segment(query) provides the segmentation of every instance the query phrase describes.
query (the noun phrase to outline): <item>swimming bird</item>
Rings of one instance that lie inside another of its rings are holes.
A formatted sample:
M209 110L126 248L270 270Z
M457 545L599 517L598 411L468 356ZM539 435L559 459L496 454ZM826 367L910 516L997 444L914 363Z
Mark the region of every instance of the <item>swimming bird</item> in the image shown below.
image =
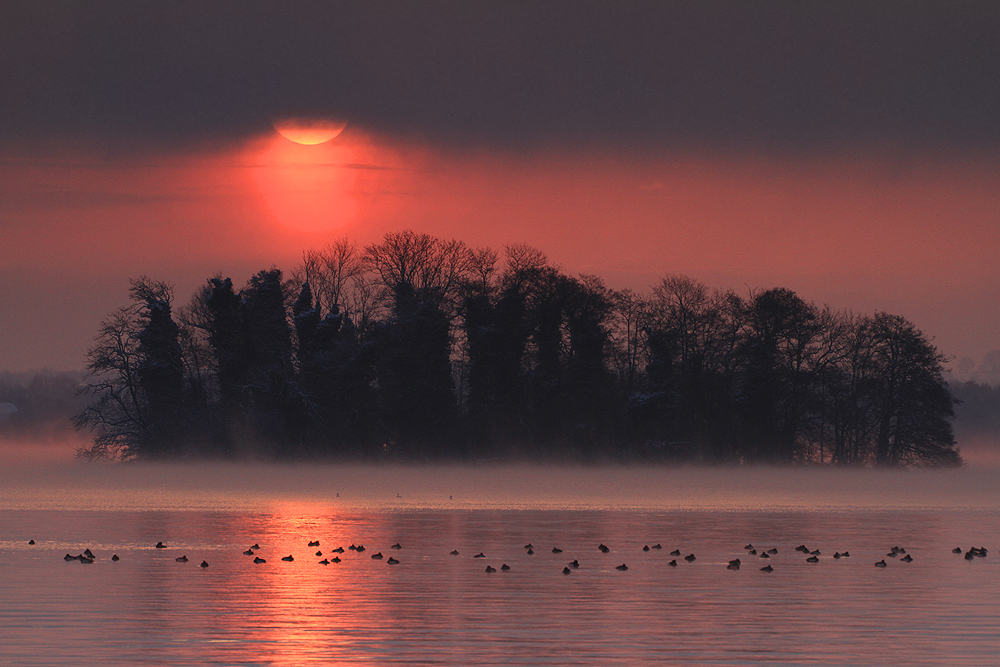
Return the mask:
M291 562L295 561L292 555L288 555L288 556L281 558L282 561Z
M488 565L485 570L486 573L491 573L496 572L496 569L491 566Z
M773 571L773 567L771 565L767 565L759 569L763 572L771 572Z
M835 552L835 553L833 556L834 559L839 559L841 558L841 554L839 552Z
M188 559L185 554L180 557L178 557L174 560L177 562L188 562Z
M114 554L111 558L112 561L114 562L118 562L120 559L118 555L116 554Z
M357 550L357 546L355 544L351 544L348 548L350 550Z
M578 569L580 565L577 559L569 563L569 567L570 566L575 569Z
M758 553L756 549L752 549L748 551L749 556L750 555L757 555L757 553Z
M650 547L647 545L643 545L645 546L641 549L645 552L646 552L650 551Z
M36 544L34 540L32 538L30 541L29 539L28 545L34 545Z
M83 554L89 558L96 558L92 551L88 548L84 550Z
M366 549L363 545L359 545L356 547L356 551L359 553L361 553L365 551Z
M760 554L760 558L764 558L765 559L770 558L770 556L767 552L763 552Z
M611 550L606 546L603 543L599 545L598 549L603 553L607 553Z
M901 562L912 562L913 560L912 556L908 554L899 560L903 561Z
M750 550L754 548L752 544L748 543L744 548L746 550Z
M975 556L972 550L971 550L967 552L966 551L964 558L967 560L973 560Z
M259 544L256 543L250 547L251 549L260 550L261 546L260 548Z
M622 571L627 571L628 569L627 565L623 563L622 565L616 566L616 569Z
M208 568L209 566L209 565L206 560L205 562L204 560L200 563L200 567L203 568Z
M842 557L850 557L850 553L847 551L841 553Z
M266 563L266 560L260 557L255 557L253 562L256 564Z
M741 563L740 559L736 559L729 561L727 569L736 571L740 569Z
M481 552L477 554L472 558L485 558L485 557L484 553Z
M77 560L77 556L73 556L68 553L64 556L64 560L67 561L73 560Z
M343 547L339 547L331 551L334 553L344 553L344 551L345 551Z
M155 548L159 549L163 549L167 548L162 541L156 543Z
M334 558L330 559L330 562L335 563L340 563L341 561L342 560L338 557L332 557Z
M875 563L875 566L883 568L887 567L887 565L884 559Z
M816 556L811 556L805 560L810 563L815 563L819 562L819 558Z
M316 546L320 546L320 542L318 541L310 541L307 546L311 547Z
M534 555L534 550L529 548L526 552L527 555Z
M959 554L962 553L962 549L961 547L957 547L952 550L952 554L953 553Z
M501 565L501 571L508 571L512 568L505 563Z
M460 552L457 550L452 550L449 554L455 556L459 555Z
M561 553L564 551L563 550L557 547L553 547L552 552L554 554Z
M778 551L776 548L772 548L767 551L768 554L774 555L778 553Z
M810 552L809 553L814 556L818 556L822 554L821 553L819 549L817 549Z
M808 547L804 545L800 545L794 549L796 550L794 551L799 551L804 553L808 553L809 551Z
M398 564L400 561L393 557L390 557L386 562L391 565Z
M373 559L380 560L384 557L383 556L381 552L377 552L377 553L371 555L372 560Z
M571 569L568 567L564 567L562 571L562 572L564 575L568 575L571 573Z
M696 556L693 554L688 554L690 555L684 557L685 560L689 562L694 562L692 561L696 560Z
M81 563L86 564L90 564L94 563L95 558L89 558L85 556L80 556L78 559Z
M242 551L243 555L252 556L254 555L254 551L251 549L247 549L247 550L243 552Z
M403 549L402 548L401 544L397 543L395 543L389 548L397 550Z
M888 557L892 557L894 558L897 556L897 552L893 551L891 551L885 555Z
M675 550L669 553L671 554L668 555L675 556L680 556L681 554L680 550Z
M322 556L323 554L321 550L320 550L315 553L315 556Z
M523 549L533 549L533 545L529 542L528 544L524 545Z
M327 565L329 564L329 560L324 558L324 559L318 562L320 564Z
M676 560L671 560L668 564L668 566L675 567L679 566Z

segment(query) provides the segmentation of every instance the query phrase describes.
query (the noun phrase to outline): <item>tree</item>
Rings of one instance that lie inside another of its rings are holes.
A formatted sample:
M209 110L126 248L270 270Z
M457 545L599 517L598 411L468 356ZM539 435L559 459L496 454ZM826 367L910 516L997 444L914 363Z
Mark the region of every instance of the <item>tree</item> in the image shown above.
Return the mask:
M174 292L169 285L143 277L131 281L130 296L133 303L115 311L103 321L95 343L88 354L89 378L84 389L94 400L73 420L77 429L89 429L94 435L94 444L78 453L85 458L154 458L175 455L181 450L180 438L183 433L183 368L178 328L169 314Z

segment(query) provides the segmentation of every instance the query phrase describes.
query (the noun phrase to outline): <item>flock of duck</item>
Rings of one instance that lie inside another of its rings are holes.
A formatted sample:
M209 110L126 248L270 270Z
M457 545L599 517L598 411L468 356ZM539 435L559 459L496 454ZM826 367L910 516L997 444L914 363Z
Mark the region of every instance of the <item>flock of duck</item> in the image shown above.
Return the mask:
M321 550L315 551L314 556L323 558L317 562L323 566L342 562L341 555L350 550L360 554L367 550L364 545L351 544L346 550L339 546L326 554ZM759 549L748 543L744 548L747 556L755 556L759 559L768 559L778 554L778 548ZM972 547L967 550L957 547L951 551L955 554L964 554L966 560L987 557L988 550L984 547ZM64 561L78 561L84 564L93 564L97 557L89 548L75 556L68 553L64 556ZM894 546L885 554L885 558L894 558L907 563L913 562L913 558L904 548ZM821 550L799 545L794 550L807 556L805 561L809 563L819 563ZM666 564L670 567L678 567L678 558L690 563L698 559L694 553L681 557L682 551L674 549L669 555L675 557ZM242 552L245 556L253 556L253 563L262 564L268 561L258 555L261 546L255 543ZM383 560L390 565L397 565L401 561L392 555L386 559L380 551L369 555L372 560ZM573 559L561 571L567 576L580 567L579 560ZM745 563L739 558L728 561L727 570L739 570ZM646 552L663 549L662 544L644 545L641 551ZM831 556L835 559L851 558L849 551L838 551ZM529 543L522 548L528 556L535 554L533 545ZM602 553L608 553L612 550L602 542L596 549ZM773 566L769 562L759 570L768 573L775 571ZM889 565L884 558L874 563L875 567L884 568ZM174 560L185 564L190 559L185 555L181 555ZM488 564L485 569L486 574L497 573L497 569ZM296 559L290 554L279 559L285 562L292 562ZM308 541L308 547L320 547L319 540ZM615 567L621 572L629 569L625 562ZM486 554L480 552L471 557L475 559L486 559ZM154 549L168 549L162 541L155 544ZM512 568L504 562L498 570L506 572ZM395 551L403 549L402 544L396 543L389 548ZM553 546L551 554L561 554L564 550ZM115 553L110 560L117 563L121 558ZM199 567L208 569L209 563L203 560ZM460 552L456 549L450 552L450 556L459 556ZM28 545L34 545L36 541L30 540Z

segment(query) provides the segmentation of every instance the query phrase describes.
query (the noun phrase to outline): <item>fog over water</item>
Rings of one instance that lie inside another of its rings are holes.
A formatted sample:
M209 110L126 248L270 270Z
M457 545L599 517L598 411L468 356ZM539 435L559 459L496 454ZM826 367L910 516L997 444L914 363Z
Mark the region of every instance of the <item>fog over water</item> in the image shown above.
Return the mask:
M319 508L384 511L435 509L648 509L652 510L893 509L922 508L997 509L1000 505L995 489L998 469L990 465L969 465L956 469L910 469L890 470L752 466L734 467L676 466L476 464L430 465L159 463L94 464L20 460L0 468L0 509L143 510L256 510L293 502Z

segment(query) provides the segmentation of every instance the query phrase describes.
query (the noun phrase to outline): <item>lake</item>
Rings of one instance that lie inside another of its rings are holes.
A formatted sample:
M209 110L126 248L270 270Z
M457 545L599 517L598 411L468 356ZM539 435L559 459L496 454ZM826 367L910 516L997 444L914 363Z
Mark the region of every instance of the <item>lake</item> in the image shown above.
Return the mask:
M405 664L472 665L996 665L1000 656L1000 500L992 467L923 471L668 467L137 465L106 466L18 463L0 469L0 664L202 665ZM986 547L989 555L968 560L952 548ZM63 559L90 549L95 563ZM905 549L912 563L888 555L894 546ZM797 545L820 551L812 563Z

